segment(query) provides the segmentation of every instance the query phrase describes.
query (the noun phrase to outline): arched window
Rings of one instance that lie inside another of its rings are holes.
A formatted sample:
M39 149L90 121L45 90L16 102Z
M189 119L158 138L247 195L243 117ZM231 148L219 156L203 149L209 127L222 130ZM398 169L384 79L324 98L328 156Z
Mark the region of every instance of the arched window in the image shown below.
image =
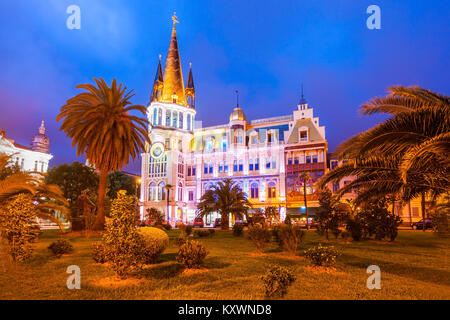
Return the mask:
M276 186L274 182L270 182L268 186L268 198L276 198Z
M189 114L187 114L187 130L191 130L191 115Z
M259 196L259 188L257 183L252 183L251 186L250 190L251 198L253 199L257 199Z
M160 109L162 108L158 109L158 125L162 125L162 109Z
M183 197L182 196L182 185L183 184L179 183L178 188L178 201L182 201Z
M165 183L163 182L161 182L158 187L158 198L161 200L166 200L166 194Z
M179 128L182 129L183 129L183 116L184 116L182 112L179 112Z
M171 126L171 112L170 110L166 110L166 123L165 125L167 126Z
M178 113L175 111L173 111L172 116L172 120L173 124L172 126L176 128L177 126L178 117L177 116Z
M148 197L149 195L149 201L155 201L157 200L156 187L156 183L152 182L149 187L149 192Z
M158 112L156 108L155 107L153 114L153 125L157 125L157 112Z

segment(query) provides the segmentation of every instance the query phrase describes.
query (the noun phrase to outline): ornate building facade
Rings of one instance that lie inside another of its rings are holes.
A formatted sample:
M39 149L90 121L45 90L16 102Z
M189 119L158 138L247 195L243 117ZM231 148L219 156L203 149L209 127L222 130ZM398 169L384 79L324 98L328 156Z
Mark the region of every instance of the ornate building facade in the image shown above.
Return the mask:
M193 128L196 115L195 102L195 89L191 65L186 86L184 86L175 25L176 21L175 16L169 48L163 73L160 57L147 114L150 123L149 130L151 144L143 154L141 172L142 180L140 200L141 204L141 217L145 219L146 208L155 207L165 214L167 220L174 222L191 222L196 216L197 204L203 193L222 179L232 178L244 191L254 208L273 206L277 207L282 220L286 214L299 215L305 211L303 180L299 178L303 172L308 172L309 177L306 181L308 207L311 213L318 204L313 185L316 180L324 174L326 167L327 142L325 136L325 127L319 124L319 119L303 97L292 114L264 119L247 120L243 110L238 103L231 113L228 122L217 126L202 128ZM205 219L207 224L212 223L217 216L213 214Z
M45 129L44 122L43 120L37 134L33 135L30 147L22 145L7 137L5 131L0 131L0 152L12 156L11 162L19 167L24 171L34 171L44 173L48 171L49 162L53 157L50 153L50 140L45 134Z

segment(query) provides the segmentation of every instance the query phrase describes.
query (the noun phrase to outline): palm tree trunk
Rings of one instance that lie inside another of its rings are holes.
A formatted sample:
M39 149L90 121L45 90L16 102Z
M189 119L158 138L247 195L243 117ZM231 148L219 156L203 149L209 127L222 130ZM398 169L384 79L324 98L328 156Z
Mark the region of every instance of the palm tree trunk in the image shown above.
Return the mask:
M97 214L96 221L95 221L93 229L96 230L104 230L105 220L105 211L104 209L106 189L108 171L103 169L100 170L99 181L98 197L97 202Z
M421 204L422 214L423 222L423 226L422 230L425 232L426 225L425 218L425 193L422 193Z
M166 209L166 213L167 221L171 220L170 219L169 212L169 204L170 190L171 189L167 188L167 196Z
M410 222L410 226L412 226L412 219L411 204L409 199L408 204L409 218Z
M308 180L304 179L304 201L305 205L306 221L306 227L307 231L309 228L308 222L309 223L308 217L309 219L308 214L307 197L306 192L307 188L306 190L306 181Z

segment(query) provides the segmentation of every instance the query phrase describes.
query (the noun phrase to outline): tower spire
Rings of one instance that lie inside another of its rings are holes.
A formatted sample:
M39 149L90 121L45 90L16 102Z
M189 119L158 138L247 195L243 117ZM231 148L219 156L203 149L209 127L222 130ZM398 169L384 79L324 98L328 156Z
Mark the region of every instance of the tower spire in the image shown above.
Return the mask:
M172 17L173 23L171 38L165 65L164 76L163 80L164 84L162 94L162 101L166 102L175 103L183 105L187 105L186 101L185 92L183 81L181 65L179 53L177 40L176 29L175 24L179 22L177 19L175 12Z
M190 66L187 83L185 91L187 102L190 107L193 108L195 107L195 90L193 77L192 72L192 63L190 63L189 66Z
M301 85L301 98L299 104L302 105L307 104L307 101L304 97L304 93L303 82Z
M238 90L234 91L236 92L236 107L239 108L239 94Z
M163 85L163 75L161 65L161 53L159 56L159 61L157 69L155 76L154 81L151 98L151 102L159 99L162 93Z

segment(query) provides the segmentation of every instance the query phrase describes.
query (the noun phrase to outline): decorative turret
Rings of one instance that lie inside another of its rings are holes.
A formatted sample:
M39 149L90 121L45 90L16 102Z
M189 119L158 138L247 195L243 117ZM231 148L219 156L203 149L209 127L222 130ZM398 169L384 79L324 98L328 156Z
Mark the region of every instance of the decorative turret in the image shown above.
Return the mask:
M239 103L239 94L237 90L236 89L237 98L237 102L236 106L233 110L233 111L230 115L230 122L232 122L238 120L242 121L246 121L246 118L244 113L242 109L240 108Z
M186 97L188 105L192 108L195 108L195 90L193 77L192 72L192 63L190 63L190 68L187 83L186 90L185 88Z
M35 135L32 137L31 148L34 151L45 153L49 153L50 149L50 143L49 139L45 134L46 128L45 130L44 121L43 119L41 125L39 129L39 133Z
M161 97L163 89L163 75L161 65L161 55L159 55L159 62L157 70L154 81L152 93L151 98L151 102L158 100Z

